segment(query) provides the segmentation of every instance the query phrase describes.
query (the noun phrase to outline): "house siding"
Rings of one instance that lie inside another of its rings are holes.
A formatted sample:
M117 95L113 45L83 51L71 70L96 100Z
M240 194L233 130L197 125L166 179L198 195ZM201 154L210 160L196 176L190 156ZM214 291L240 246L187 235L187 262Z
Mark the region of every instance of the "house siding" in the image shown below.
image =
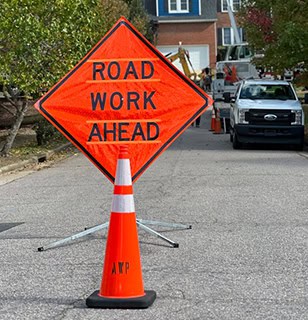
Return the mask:
M217 23L217 27L222 28L230 27L231 25L231 24L228 13L217 13L218 22ZM235 18L237 21L236 17L235 15Z

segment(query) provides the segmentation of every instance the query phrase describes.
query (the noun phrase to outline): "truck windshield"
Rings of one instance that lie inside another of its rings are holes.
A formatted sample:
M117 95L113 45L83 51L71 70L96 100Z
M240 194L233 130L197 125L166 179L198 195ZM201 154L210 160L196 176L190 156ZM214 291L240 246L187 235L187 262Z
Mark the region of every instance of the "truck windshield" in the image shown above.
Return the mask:
M227 54L225 60L227 61L231 60L230 61L245 59L248 59L252 57L253 55L253 53L251 49L246 45L236 45L228 47Z
M245 84L242 89L240 95L240 99L249 99L256 100L254 99L279 100L296 100L296 98L293 91L289 85L285 85L281 84L277 85L263 84Z

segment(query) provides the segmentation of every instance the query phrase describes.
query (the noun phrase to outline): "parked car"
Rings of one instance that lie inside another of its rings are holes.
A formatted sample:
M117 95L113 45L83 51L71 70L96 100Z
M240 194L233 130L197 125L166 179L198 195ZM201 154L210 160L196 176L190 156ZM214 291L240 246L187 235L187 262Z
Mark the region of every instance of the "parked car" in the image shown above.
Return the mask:
M301 104L291 83L286 81L272 80L244 80L239 86L234 99L231 100L230 117L230 140L233 144L233 149L239 149L245 143L287 144L295 146L297 150L302 150L304 145L304 114Z

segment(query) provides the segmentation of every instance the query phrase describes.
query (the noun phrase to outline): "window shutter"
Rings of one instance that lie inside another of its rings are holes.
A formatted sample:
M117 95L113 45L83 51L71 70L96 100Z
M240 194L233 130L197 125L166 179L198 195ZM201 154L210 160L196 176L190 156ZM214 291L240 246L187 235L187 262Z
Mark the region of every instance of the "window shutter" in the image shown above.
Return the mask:
M191 6L193 6L192 2L194 1L190 0L188 1L189 3L189 12L192 12L193 11L193 7Z
M218 46L221 46L223 44L222 41L222 28L218 28L217 31L217 42Z
M168 0L164 0L164 9L165 13L168 13L169 11L168 4Z
M217 12L222 12L221 3L222 0L217 0Z

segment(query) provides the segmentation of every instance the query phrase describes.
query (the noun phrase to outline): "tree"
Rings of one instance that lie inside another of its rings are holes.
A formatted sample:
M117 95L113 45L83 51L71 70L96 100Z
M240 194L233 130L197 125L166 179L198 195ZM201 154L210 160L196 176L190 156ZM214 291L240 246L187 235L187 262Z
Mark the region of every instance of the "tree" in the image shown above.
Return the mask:
M113 24L121 17L119 16L124 16L151 42L153 42L154 35L154 31L152 28L151 20L144 7L142 0L101 0L103 15L109 17L108 22L106 19L106 28L110 29Z
M126 1L122 0L101 0L101 15L109 18L104 20L104 29L105 27L108 31L121 16L124 16L128 18L130 10L129 5Z
M267 67L271 67L279 73L283 73L284 69L294 69L300 64L304 64L307 68L308 62L308 21L306 15L308 11L308 2L304 0L243 0L242 8L239 14L241 27L242 25L246 31L249 44L257 50L263 49L264 53L264 57L262 60L263 65ZM301 79L308 79L307 69Z
M0 81L6 89L10 84L16 86L23 95L22 100L17 96L11 96L9 90L3 90L8 102L15 108L15 122L1 151L1 155L7 155L12 145L27 108L30 94L36 98L40 91L44 91L52 85L75 65L78 61L106 31L103 27L103 17L98 10L100 3L96 0L57 0L47 3L42 0L2 0L0 6L0 62Z
M149 16L146 12L144 8L143 1L141 0L126 0L126 1L129 5L130 10L128 18L137 29L151 42L153 42L154 38L154 34L155 30L153 30L153 27Z
M27 110L30 96L35 99L53 85L71 69L99 40L105 34L121 15L128 17L135 11L135 0L129 2L122 0L54 0L48 3L44 0L1 0L0 5L0 82L3 86L6 99L13 109L2 105L8 112L14 113L15 121L1 150L0 155L7 156ZM146 25L148 19L146 15L142 15L141 11L133 16L139 21L145 20L144 25ZM18 88L19 94L15 95L11 89L12 85ZM141 22L137 28L142 26Z

